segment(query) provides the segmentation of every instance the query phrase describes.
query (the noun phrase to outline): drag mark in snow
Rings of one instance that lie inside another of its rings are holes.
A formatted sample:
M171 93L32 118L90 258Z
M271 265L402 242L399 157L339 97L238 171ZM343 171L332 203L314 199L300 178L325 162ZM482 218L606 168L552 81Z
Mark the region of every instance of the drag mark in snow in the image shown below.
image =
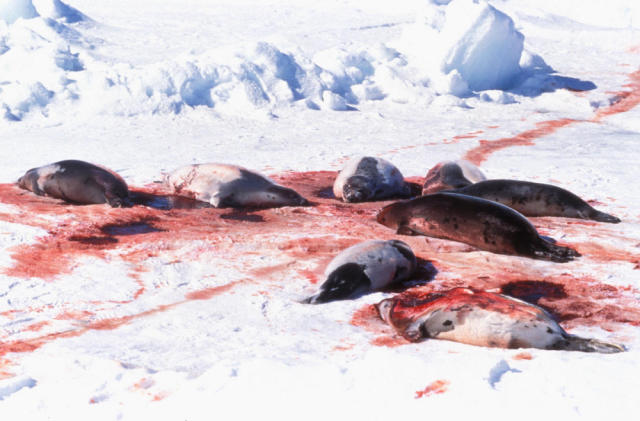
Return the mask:
M492 141L484 140L479 141L480 145L472 149L465 154L463 158L479 166L484 161L492 154L500 150L514 146L529 146L534 144L534 140L553 133L561 128L577 122L577 120L569 119L559 119L540 122L536 124L536 128L518 134L512 137L504 138Z
M26 327L24 330L38 332L36 331L40 331L43 327L50 325L50 322L46 321L39 321L41 322L37 322Z
M420 391L417 391L415 395L415 399L424 398L422 397L429 396L435 394L441 394L447 391L451 381L445 380L436 380L430 384L424 389Z
M382 155L391 154L396 154L402 151L410 150L422 147L434 146L442 144L454 144L458 143L462 140L478 138L476 137L481 134L485 132L482 130L477 130L468 133L454 136L450 139L445 138L440 141L431 141L419 144L402 146L392 149L382 153Z
M598 123L605 117L615 114L626 112L640 104L640 70L637 70L629 75L630 82L624 85L624 87L630 89L626 90L615 92L610 105L597 111L595 117L591 120Z
M618 92L614 92L609 106L599 109L591 119L587 120L561 119L544 121L537 123L535 129L525 131L514 136L491 141L487 140L479 140L479 146L472 149L465 154L464 158L477 165L481 164L492 154L500 150L514 146L529 146L534 145L535 140L553 133L559 129L576 123L585 122L601 122L605 117L629 111L640 104L640 69L628 75L630 82L622 86L627 89Z
M184 296L189 300L207 300L213 297L226 292L230 290L235 286L237 282L232 282L227 284L220 286L206 288L202 290L188 293Z
M195 291L186 295L184 300L169 304L160 305L148 310L139 313L123 316L91 321L84 321L85 325L78 328L65 331L48 334L38 337L22 340L0 342L0 358L10 353L22 353L35 351L48 343L58 339L77 337L82 335L91 330L113 330L129 323L134 320L154 315L171 309L177 306L196 300L210 299L214 296L228 291L235 286L238 282L230 282L232 283L212 288L207 288L201 291Z
M478 137L478 135L484 133L484 131L482 130L476 130L478 131L468 132L470 133L454 136L452 139L455 141L457 141L465 139L472 139Z

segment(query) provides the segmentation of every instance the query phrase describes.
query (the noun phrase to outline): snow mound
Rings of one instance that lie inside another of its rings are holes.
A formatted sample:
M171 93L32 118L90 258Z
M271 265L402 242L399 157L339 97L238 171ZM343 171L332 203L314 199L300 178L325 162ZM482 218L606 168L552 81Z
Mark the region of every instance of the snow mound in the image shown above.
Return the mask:
M442 63L442 71L446 74L457 70L471 90L505 89L511 86L514 79L520 72L519 62L523 48L524 36L514 28L514 24L511 18L487 3L475 3L471 0L457 0L448 5L446 22L440 34L440 38L446 50Z
M445 5L430 4L414 26L408 27L397 44L399 50L403 53L432 80L434 88L440 93L448 93L460 97L469 95L471 91L493 90L497 89L502 90L512 87L522 70L519 64L523 50L524 36L516 30L512 19L488 3L478 0L454 0Z
M0 20L4 21L7 24L12 24L17 20L22 18L25 19L30 19L38 16L38 13L34 7L31 0L4 0L0 4Z
M516 30L512 19L483 0L432 1L424 5L422 16L405 30L402 38L393 44L352 45L348 48L329 48L309 57L294 47L288 50L267 42L229 46L196 54L173 56L165 61L142 65L116 62L102 55L98 49L109 42L82 35L91 25L73 25L77 22L92 21L79 11L58 0L11 0L3 6L0 18L11 23L0 27L0 120L15 122L30 118L63 119L71 111L77 118L106 114L124 116L147 114L176 114L195 109L258 118L272 118L280 107L300 107L304 109L342 111L357 110L359 105L371 101L388 101L426 106L465 106L465 98L474 97L484 102L507 104L518 102L517 96L499 93L508 89L515 95L535 96L567 86L580 90L591 89L596 85L574 79L551 76L554 72L541 57L523 50L524 36Z
M92 20L78 10L68 5L60 0L32 0L37 11L41 16L55 19L59 19L66 23L74 23L82 21L87 21Z

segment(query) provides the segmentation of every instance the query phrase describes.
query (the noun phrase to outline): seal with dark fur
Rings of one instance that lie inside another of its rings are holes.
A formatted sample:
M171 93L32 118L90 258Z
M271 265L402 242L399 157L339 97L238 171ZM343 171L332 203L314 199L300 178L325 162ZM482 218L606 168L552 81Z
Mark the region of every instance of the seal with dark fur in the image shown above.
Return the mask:
M392 197L408 197L411 193L410 188L405 182L402 173L390 162L381 158L371 157L361 157L349 161L339 173L334 183L333 190L334 196L346 202L360 202L380 200Z
M96 204L107 203L113 207L119 207L125 205L128 199L129 193L127 185L119 175L110 170L87 162L76 160L66 160L28 170L18 181L19 187L29 190L38 195L45 195L64 200L68 202L79 204Z
M478 182L455 190L455 192L498 202L516 210L526 216L553 216L584 219L613 223L620 223L619 218L595 209L575 194L559 187L551 185L524 181L495 179Z
M417 267L416 257L408 244L398 240L369 240L350 247L344 250L333 259L325 270L326 281L322 284L318 293L304 300L305 303L316 304L343 299L354 298L365 293L383 288L395 283L407 280L413 273Z
M531 223L520 213L502 204L488 200L450 192L441 192L391 204L383 208L377 215L377 222L394 229L400 234L413 235L423 235L467 243L480 249L496 253L516 255L538 259L565 262L572 260L581 255L571 248L559 246L541 237Z
M570 335L542 308L508 296L484 291L476 291L466 288L457 288L447 291L428 293L406 293L382 301L376 305L380 317L406 339L412 342L419 342L426 339L443 339L478 346L508 348L538 348L542 349L608 353L617 353L625 350L623 346L586 338Z

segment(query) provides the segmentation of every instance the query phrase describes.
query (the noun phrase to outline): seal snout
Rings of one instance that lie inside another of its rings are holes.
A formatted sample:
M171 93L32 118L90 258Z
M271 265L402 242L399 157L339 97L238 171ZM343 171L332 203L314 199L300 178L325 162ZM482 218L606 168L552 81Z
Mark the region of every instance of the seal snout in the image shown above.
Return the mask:
M358 202L363 202L368 200L373 196L372 191L370 187L371 181L362 176L353 176L348 179L343 188L343 199L347 202L353 203Z
M281 203L286 206L310 206L310 202L294 190L286 187L278 186L273 186L269 191L275 194L275 201Z
M365 201L367 197L365 193L361 190L355 189L345 189L344 196L345 200L348 202L360 202Z
M376 220L379 224L386 225L386 219L387 221L386 214L386 207L385 207L381 209L376 216Z
M376 220L378 223L391 228L397 227L399 225L397 220L393 215L397 207L397 203L393 203L384 207L380 210L376 216Z

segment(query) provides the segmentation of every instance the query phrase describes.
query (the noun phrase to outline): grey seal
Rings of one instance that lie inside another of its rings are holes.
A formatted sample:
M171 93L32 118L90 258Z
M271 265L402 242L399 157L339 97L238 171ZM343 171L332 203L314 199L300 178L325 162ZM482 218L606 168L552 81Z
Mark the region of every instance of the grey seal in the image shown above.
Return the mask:
M127 204L129 193L127 184L119 175L110 170L94 164L78 160L64 160L29 170L16 182L20 187L31 191L37 195L45 195L64 200L68 202L79 204L96 204L107 203L113 207L119 207Z

